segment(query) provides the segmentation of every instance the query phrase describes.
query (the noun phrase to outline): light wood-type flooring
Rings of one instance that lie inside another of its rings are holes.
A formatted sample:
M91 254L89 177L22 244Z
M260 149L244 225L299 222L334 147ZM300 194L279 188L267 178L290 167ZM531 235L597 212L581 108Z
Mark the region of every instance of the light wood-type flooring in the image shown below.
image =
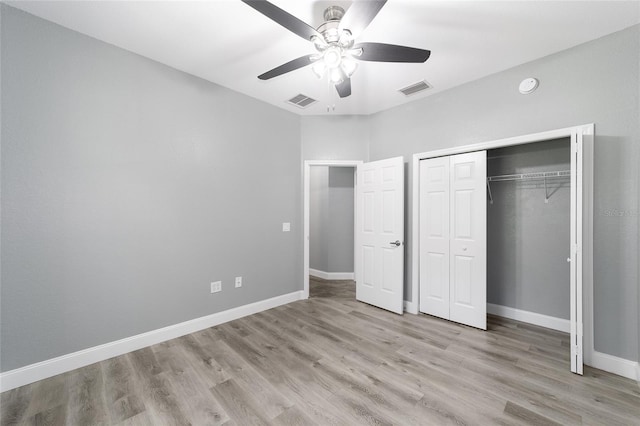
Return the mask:
M359 424L438 425L582 424L625 425L640 424L640 388L636 382L587 367L583 377L569 373L568 338L566 334L495 317L489 317L489 330L481 331L424 315L396 315L355 301L354 282L313 280L311 284L311 299L290 304L140 350L1 394L1 424L93 425L98 424L140 425L251 425L258 424L301 425Z

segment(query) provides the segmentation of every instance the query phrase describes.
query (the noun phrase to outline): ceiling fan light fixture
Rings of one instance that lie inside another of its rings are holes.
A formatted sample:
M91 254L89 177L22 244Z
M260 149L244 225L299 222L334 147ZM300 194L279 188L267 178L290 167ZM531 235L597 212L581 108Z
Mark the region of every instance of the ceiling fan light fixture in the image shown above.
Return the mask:
M349 55L353 56L354 57L360 57L363 53L363 49L361 48L353 48L355 49L351 49L348 51Z
M321 37L315 35L311 37L311 40L317 50L321 52L325 50L328 46L324 39Z
M338 68L334 68L330 69L329 74L329 78L332 84L339 84L343 82L344 80L344 75L341 69L342 68L336 67Z
M354 44L354 40L352 34L349 30L346 29L342 30L338 43L343 47L343 48L348 49Z
M324 62L325 61L318 61L313 64L311 68L314 73L319 79L323 78L326 70L326 66Z
M342 61L342 53L341 49L337 46L331 46L325 50L323 57L323 61L325 65L329 68L335 68L339 67Z
M351 58L345 56L345 57L342 58L341 67L347 77L351 78L352 74L353 75L357 68L358 64Z
M334 84L341 99L351 95L351 78L357 67L355 60L378 62L424 63L428 58L431 52L427 50L391 44L368 42L354 44L355 40L376 16L388 0L354 0L347 13L341 6L331 6L325 9L323 23L316 29L267 0L241 0L241 1L281 26L307 41L312 42L318 53L308 54L292 60L258 76L259 80L267 80L310 65L317 76L321 78L327 75L330 82Z

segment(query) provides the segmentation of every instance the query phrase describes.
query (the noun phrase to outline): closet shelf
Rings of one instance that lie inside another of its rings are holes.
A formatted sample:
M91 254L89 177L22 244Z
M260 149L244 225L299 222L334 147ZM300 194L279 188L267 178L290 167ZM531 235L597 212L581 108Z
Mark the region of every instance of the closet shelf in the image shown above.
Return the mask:
M538 172L520 174L500 175L487 177L488 182L503 181L526 180L552 178L570 177L572 171L568 170L562 171Z
M562 171L536 172L519 174L501 175L487 177L487 187L490 203L493 204L493 199L491 191L490 182L510 181L529 180L544 180L545 198L545 203L548 203L549 196L547 190L547 186L546 182L548 178L556 178L571 177L571 170L564 170Z

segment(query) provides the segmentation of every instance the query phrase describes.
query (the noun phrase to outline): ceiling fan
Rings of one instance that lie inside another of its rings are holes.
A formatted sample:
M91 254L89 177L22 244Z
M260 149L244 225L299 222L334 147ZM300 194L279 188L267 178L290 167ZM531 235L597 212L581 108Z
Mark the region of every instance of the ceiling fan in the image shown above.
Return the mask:
M356 60L365 61L411 63L423 63L429 58L431 51L405 46L368 42L358 43L354 41L371 22L388 0L357 0L346 10L338 6L328 7L324 12L324 22L316 29L266 0L241 0L246 4L297 35L313 43L317 52L294 59L258 76L262 80L267 80L312 64L313 72L321 78L327 74L341 98L351 96L351 78L357 66Z

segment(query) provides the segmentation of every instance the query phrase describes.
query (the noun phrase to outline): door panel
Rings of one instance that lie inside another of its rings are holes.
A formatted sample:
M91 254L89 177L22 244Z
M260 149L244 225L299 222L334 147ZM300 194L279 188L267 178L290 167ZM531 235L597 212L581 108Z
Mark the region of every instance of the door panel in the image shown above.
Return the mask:
M356 299L399 314L403 313L404 291L404 165L402 156L395 158L366 163L357 168L357 200L358 258L362 260L357 265L356 278ZM393 244L397 241L399 245Z
M450 269L450 320L486 330L486 150L450 156L452 173L451 180L450 208L454 218L451 227L450 252L451 256Z
M420 162L420 217L419 221L420 231L420 263L419 267L420 277L420 292L419 311L442 318L449 319L449 304L450 294L449 287L450 261L449 242L450 204L449 200L450 188L450 180L449 176L450 162L448 157L424 160Z

